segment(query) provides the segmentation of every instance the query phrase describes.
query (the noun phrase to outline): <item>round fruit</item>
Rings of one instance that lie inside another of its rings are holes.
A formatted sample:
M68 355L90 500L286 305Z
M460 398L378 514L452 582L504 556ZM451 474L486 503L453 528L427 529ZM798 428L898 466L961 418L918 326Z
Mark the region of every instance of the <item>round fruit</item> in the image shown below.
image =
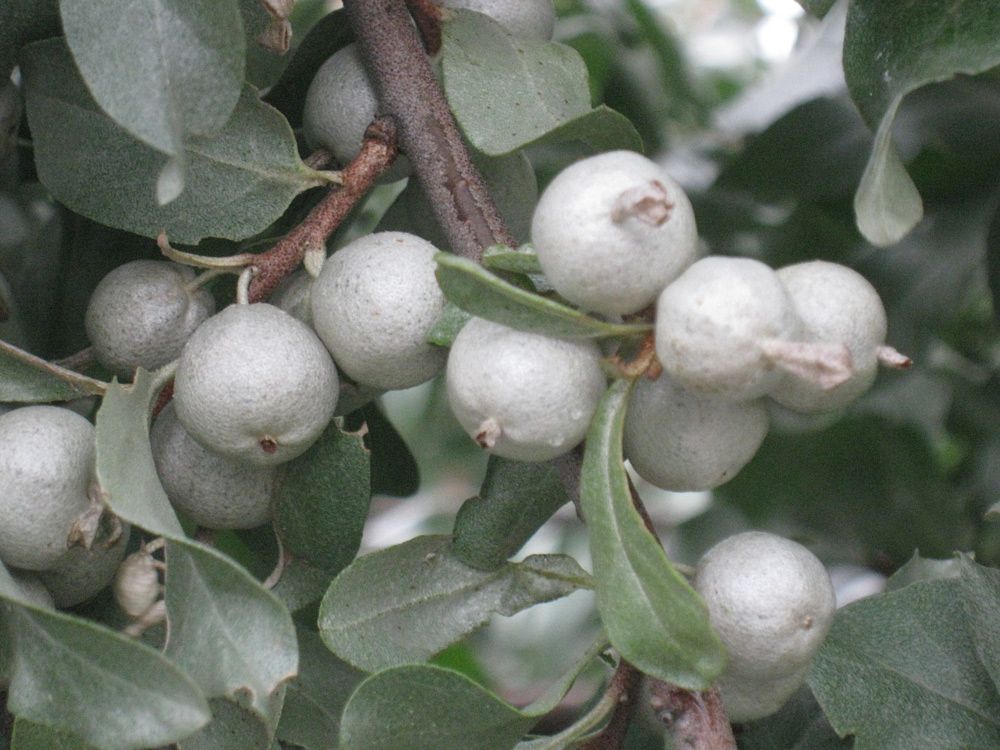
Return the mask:
M7 565L33 570L52 568L69 550L68 540L76 522L90 507L89 494L95 471L95 431L93 425L83 417L67 409L44 405L33 405L13 410L0 416L0 559Z
M613 151L585 159L563 170L542 193L532 219L531 238L541 267L554 288L568 300L585 309L611 315L634 313L650 305L661 291L694 261L698 252L697 233L692 207L684 191L659 165L632 151Z
M556 17L555 9L552 0L434 0L438 4L448 8L473 10L488 16L499 23L512 35L519 38L546 41L552 39Z
M365 69L356 43L351 43L337 51L317 71L307 91L303 111L303 129L307 143L312 148L324 148L330 151L342 165L346 165L360 153L365 131L377 116L377 96ZM409 175L412 169L408 161L401 155L383 179L387 181L398 180Z
M453 413L469 435L490 452L506 458L528 461L545 461L568 452L583 439L597 405L606 388L606 382L599 365L601 353L592 341L560 339L516 330L479 318L472 318L455 338L448 360L446 379L448 399Z
M323 431L333 415L338 395L337 371L324 345L307 325L274 306L263 303L231 306L209 319L193 333L180 355L173 394L178 418L193 438L213 452L259 465L273 465L288 461L306 451Z
M270 519L271 504L277 471L275 467L257 465L227 457L207 450L190 436L177 418L175 405L172 401L159 414L149 433L154 461L160 481L172 505L200 526L212 529L244 529L262 525Z
M268 299L268 303L292 315L310 326L312 325L312 319L310 299L313 277L304 269L300 269L283 280Z
M154 370L176 359L186 341L197 327L215 311L212 295L202 287L189 288L196 272L191 268L170 261L138 260L117 267L102 279L92 294L85 317L85 327L98 361L120 377L131 377L137 367Z
M663 291L659 298L656 319L656 354L665 371L676 383L700 393L721 395L731 400L748 400L764 395L776 385L783 375L769 355L770 344L798 339L801 335L802 324L795 312L791 299L775 272L765 264L752 259L712 256L697 261Z
M122 524L121 534L111 539L102 539L98 537L89 549L78 546L71 548L56 564L53 568L39 573L40 578L51 595L56 606L62 608L71 607L88 600L110 585L125 554L131 530L129 525Z
M36 572L22 571L12 569L8 571L28 603L48 609L56 608L51 594L47 590Z
M447 353L444 348L427 343L426 339L446 301L436 281L434 256L438 249L418 236L401 232L381 232L359 238L329 256L312 286L311 305L314 327L343 372L359 383L387 390L405 389L427 381L444 368Z
M718 682L729 718L736 722L757 719L777 711L805 679L813 655L822 643L833 621L836 605L832 583L822 563L808 550L796 542L765 532L746 532L727 538L710 549L699 562L692 584L707 604L711 624L727 650L728 664Z
M731 479L753 457L767 433L769 424L767 408L763 398L743 403L705 397L677 386L664 374L656 380L639 379L630 397L624 428L624 455L642 478L659 488L675 491L698 491L711 489Z
M854 375L834 389L824 390L814 382L791 374L786 375L769 395L789 409L805 413L827 412L842 408L866 392L874 382L886 335L887 323L885 311L877 291L863 276L843 265L822 261L812 261L788 266L777 271L778 276L788 291L798 315L804 323L808 336L818 341L837 341L846 345L852 356Z

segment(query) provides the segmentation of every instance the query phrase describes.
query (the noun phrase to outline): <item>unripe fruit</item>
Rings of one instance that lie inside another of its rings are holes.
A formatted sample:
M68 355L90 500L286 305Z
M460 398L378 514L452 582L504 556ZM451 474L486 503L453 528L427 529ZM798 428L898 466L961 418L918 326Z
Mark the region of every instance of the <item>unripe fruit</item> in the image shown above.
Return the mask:
M307 91L303 111L303 132L310 148L322 147L330 151L342 165L346 165L360 153L365 131L377 116L377 96L363 65L356 42L340 49L318 69ZM395 162L383 179L388 181L401 179L411 173L411 164L402 155Z
M19 408L0 416L0 559L7 565L33 570L52 568L68 551L70 535L75 523L90 506L89 494L95 471L95 431L92 424L74 412L54 406L38 405Z
M244 529L262 525L270 519L271 504L277 469L272 466L262 466L238 460L209 451L191 437L177 418L175 406L172 401L159 414L150 431L150 439L155 466L163 488L174 508L201 526L212 529Z
M552 39L556 18L556 14L552 0L434 0L439 5L454 9L467 9L479 12L490 17L499 23L513 36L519 38L546 41Z
M804 323L807 335L816 340L843 342L852 355L854 374L850 379L833 389L823 390L813 382L791 374L786 375L769 395L789 409L805 413L827 412L842 408L866 392L874 382L880 358L896 366L906 366L908 360L884 345L887 326L886 314L877 290L862 276L844 265L822 261L811 261L788 266L776 272L788 291L798 315Z
M821 645L832 623L836 606L833 586L823 565L811 552L796 542L765 532L746 532L727 538L710 549L699 562L692 584L708 606L711 625L725 647L729 662L718 683L729 718L735 722L757 719L777 711L805 679L813 655Z
M342 370L357 382L385 390L405 389L427 381L443 369L447 354L446 349L427 343L426 339L446 301L436 281L434 256L438 249L415 235L399 232L382 232L361 237L337 251L327 259L312 286L311 305L314 327Z
M232 305L206 321L191 337L181 353L175 380L174 398L178 418L191 436L209 450L259 465L274 465L291 460L309 448L330 422L338 398L337 371L324 345L307 325L277 308L263 303L248 305Z
M653 303L659 293L695 260L698 251L697 232L692 207L685 193L659 165L632 151L613 151L585 159L563 170L542 193L532 219L531 238L541 267L556 290L568 300L585 309L607 314L635 313Z
M624 428L624 455L641 478L662 489L677 491L698 491L711 489L731 479L753 457L768 431L768 411L763 398L743 403L705 397L679 387L664 374L654 381L643 377L637 382L630 397Z
M117 267L102 279L92 294L85 317L85 327L98 361L119 376L130 378L138 366L152 371L176 359L186 341L197 327L215 311L212 295L202 287L189 288L196 274L192 268L168 261L138 260Z
M510 459L529 461L545 461L566 453L582 440L598 403L606 388L606 381L599 365L601 354L595 343L588 340L567 340L515 330L483 319L473 318L464 326L455 339L449 356L446 376L447 392L451 409L466 432L491 453Z
M122 523L121 534L111 539L97 538L89 550L79 546L72 547L56 564L54 568L39 573L40 578L50 593L56 606L62 608L71 607L91 599L111 583L124 556L131 530L129 525Z

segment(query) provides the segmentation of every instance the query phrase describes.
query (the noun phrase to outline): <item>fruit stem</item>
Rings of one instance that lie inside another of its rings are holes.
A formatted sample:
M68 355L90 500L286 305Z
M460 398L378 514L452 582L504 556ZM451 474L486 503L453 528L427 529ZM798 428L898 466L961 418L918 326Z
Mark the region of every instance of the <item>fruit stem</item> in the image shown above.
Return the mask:
M625 660L621 658L606 692L597 705L601 706L613 701L614 708L610 718L602 731L592 739L580 746L580 750L617 750L623 746L636 705L635 694L638 688L641 674L637 668Z

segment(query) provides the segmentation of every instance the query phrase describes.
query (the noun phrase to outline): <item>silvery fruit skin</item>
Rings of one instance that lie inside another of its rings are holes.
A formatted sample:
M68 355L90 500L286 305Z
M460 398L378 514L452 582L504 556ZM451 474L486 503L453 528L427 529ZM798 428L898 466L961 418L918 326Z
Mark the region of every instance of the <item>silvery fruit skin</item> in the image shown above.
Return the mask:
M451 348L446 374L447 394L452 411L467 433L489 452L506 458L528 461L545 461L568 452L582 440L598 403L606 388L606 382L599 365L601 352L590 340L568 340L519 331L479 318L472 318L460 331Z
M248 305L231 305L205 322L190 338L180 356L175 380L174 397L177 415L187 432L207 449L238 460L264 466L286 462L303 453L314 443L332 418L339 392L336 368L323 343L307 325L272 305L260 303Z
M613 316L637 312L652 304L663 289L693 263L698 253L697 230L691 204L683 190L659 165L632 151L613 151L584 159L564 169L542 193L532 219L531 238L541 267L554 288L569 301L585 309Z
M0 559L7 565L32 570L50 569L68 552L70 535L76 522L90 507L90 492L95 470L95 431L93 425L83 417L67 409L45 405L19 407L0 416Z
M189 284L196 277L193 269L173 262L152 260L137 260L117 267L103 278L92 294L85 317L85 327L98 361L119 376L131 378L137 366L149 370L157 369L177 358L184 344L196 328L216 310L211 293L201 287L190 289Z
M342 371L359 383L383 390L405 389L427 381L444 369L447 353L444 348L427 343L426 339L446 301L436 281L434 256L438 249L416 235L400 232L380 232L359 238L337 251L326 260L320 274L313 283L310 296L313 325Z
M51 569L39 572L39 577L51 595L55 605L60 608L72 607L92 598L111 583L122 560L130 537L131 527L127 524L122 524L121 534L111 539L98 538L89 549L78 546L71 548Z
M718 543L703 556L697 567L692 586L703 598L708 608L711 625L725 647L729 662L718 683L728 716L734 722L758 719L776 712L807 677L812 657L825 639L834 618L836 604L833 586L823 565L810 551L796 542L768 533L754 531L737 534Z

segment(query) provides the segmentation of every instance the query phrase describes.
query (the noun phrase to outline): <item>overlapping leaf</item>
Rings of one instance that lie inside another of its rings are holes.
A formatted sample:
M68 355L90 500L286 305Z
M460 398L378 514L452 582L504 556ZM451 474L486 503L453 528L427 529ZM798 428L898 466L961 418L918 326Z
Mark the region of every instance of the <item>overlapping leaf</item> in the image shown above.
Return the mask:
M0 340L0 402L42 402L65 401L88 396L104 394L107 384L53 364Z

